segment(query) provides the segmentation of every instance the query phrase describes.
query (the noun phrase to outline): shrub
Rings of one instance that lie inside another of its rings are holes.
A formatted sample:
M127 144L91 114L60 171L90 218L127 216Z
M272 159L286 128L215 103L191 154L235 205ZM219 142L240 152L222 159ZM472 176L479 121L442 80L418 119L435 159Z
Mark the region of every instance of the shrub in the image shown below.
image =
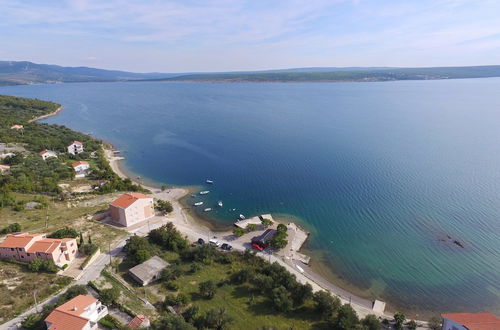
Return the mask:
M105 305L110 305L116 302L120 295L120 290L115 287L111 287L113 288L105 289L101 290L99 294L99 300Z
M165 287L170 290L176 291L179 290L179 285L177 283L170 281L165 283Z
M47 237L52 238L60 238L58 239L65 238L75 238L79 235L77 231L75 229L67 227L62 228L54 232L47 236Z
M249 224L246 226L246 230L249 232L257 230L257 225L255 224Z
M27 264L28 269L33 272L49 272L54 273L58 271L58 269L53 262L54 261L48 260L44 260L36 258Z
M278 287L273 289L272 292L272 302L275 308L279 311L283 312L287 312L291 310L293 305L292 298L291 300L290 295L288 291L285 287L281 286Z
M215 295L216 291L216 286L214 282L215 281L210 280L200 283L199 287L200 295L208 299L212 299Z
M403 324L406 318L405 314L401 312L397 312L394 314L394 318L396 323L395 325L397 329L401 329L403 328Z
M415 330L417 327L417 322L416 324L415 320L412 320L408 322L407 327L410 330Z
M341 306L341 300L337 297L333 297L329 292L325 291L317 291L313 296L313 300L316 305L316 310L323 316L323 320L329 317L333 314L337 312Z
M269 219L265 218L264 217L261 221L262 225L267 228L268 227L272 226L273 225L273 221Z
M381 329L381 325L378 319L375 315L371 314L370 314L361 320L361 324L367 329L365 330L379 330Z
M105 327L112 329L120 329L123 327L120 321L113 316L109 314L108 314L99 320L99 325L100 324Z
M233 230L233 234L239 237L243 236L247 231L244 229L239 227L235 227Z
M0 231L0 234L7 234L16 232L20 232L21 230L21 225L18 223L13 223L11 224L10 224L6 227Z
M359 323L359 320L357 315L353 308L348 304L343 304L339 309L336 317L334 321L334 328L339 329L356 329Z
M224 307L220 307L209 310L203 317L201 317L198 321L199 324L197 324L199 328L204 328L215 329L220 330L227 329L229 324L233 321L231 317L227 315L226 311Z
M173 207L171 203L169 201L161 200L157 200L155 204L155 209L164 213L169 213L173 211Z

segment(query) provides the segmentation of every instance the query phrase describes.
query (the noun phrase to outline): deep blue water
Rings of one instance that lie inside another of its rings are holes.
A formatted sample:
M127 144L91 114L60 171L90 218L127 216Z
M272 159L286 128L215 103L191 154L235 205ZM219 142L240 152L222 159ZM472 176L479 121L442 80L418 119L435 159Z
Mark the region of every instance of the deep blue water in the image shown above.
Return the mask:
M373 83L239 84L187 83L97 83L1 87L0 93L51 100L64 105L65 111L45 121L65 125L112 142L120 149L126 150L127 167L135 173L159 182L181 185L197 185L209 178L215 181L205 203L209 205L221 198L226 206L215 215L219 220L230 222L240 213L250 216L260 213L284 213L296 216L313 232L309 247L325 253L334 272L359 288L404 307L442 312L453 311L499 311L500 304L500 79L483 79ZM464 243L465 249L453 244L454 238Z

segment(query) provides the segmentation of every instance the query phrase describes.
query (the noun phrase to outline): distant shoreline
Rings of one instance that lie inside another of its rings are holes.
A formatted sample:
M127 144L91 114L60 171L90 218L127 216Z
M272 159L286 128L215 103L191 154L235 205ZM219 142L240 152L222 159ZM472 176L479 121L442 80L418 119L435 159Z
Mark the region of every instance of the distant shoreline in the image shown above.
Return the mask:
M61 104L61 106L57 108L54 112L47 114L36 117L28 121L28 123L34 122L39 120L54 116L56 115L63 110L64 107Z

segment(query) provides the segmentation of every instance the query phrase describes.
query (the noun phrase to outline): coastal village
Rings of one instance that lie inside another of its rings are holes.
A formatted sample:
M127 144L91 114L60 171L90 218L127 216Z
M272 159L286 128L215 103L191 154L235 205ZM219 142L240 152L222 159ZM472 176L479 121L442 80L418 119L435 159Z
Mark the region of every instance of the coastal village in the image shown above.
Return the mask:
M1 301L0 329L137 329L142 328L165 329L307 329L319 318L323 328L353 329L500 329L500 319L491 313L448 313L429 321L409 319L402 313L387 310L385 301L357 297L325 280L310 267L311 258L300 251L310 234L295 222L284 222L268 213L247 218L241 214L231 229L216 231L196 219L192 211L197 206L180 203L181 198L191 195L197 197L210 192L163 186L154 187L127 177L118 165L123 158L109 147L89 147L86 142L73 139L64 141L65 149L46 146L42 149L29 151L27 143L12 141L17 137L25 137L36 122L31 119L27 122L9 123L4 129L11 141L0 141L0 178L8 180L9 176L15 175L26 157L37 157L36 161L56 164L58 171L66 173L56 184L53 194L20 193L3 191L0 227L0 288L5 298ZM252 327L261 313L266 323L259 327ZM214 303L222 304L229 299L233 304L212 309ZM287 323L293 313L296 317L293 322ZM207 184L214 185L218 183L207 179Z

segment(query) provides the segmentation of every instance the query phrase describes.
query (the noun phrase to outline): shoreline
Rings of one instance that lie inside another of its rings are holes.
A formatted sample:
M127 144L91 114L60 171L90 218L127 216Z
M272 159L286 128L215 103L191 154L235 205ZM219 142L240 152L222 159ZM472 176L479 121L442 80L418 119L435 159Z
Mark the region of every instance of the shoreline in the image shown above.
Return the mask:
M162 194L162 199L166 199L172 203L174 211L168 215L168 220L173 222L181 233L187 236L192 240L202 237L211 236L229 241L233 244L230 237L232 236L231 225L225 226L217 224L215 220L204 219L193 212L185 200L190 195L196 191L197 187L180 187L170 186L162 193L159 183L147 182L142 179L138 180L138 176L128 171L123 165L124 157L115 155L112 144L105 142L104 152L112 170L121 178L127 178L134 182L151 191L153 195ZM343 289L328 277L318 273L314 264L320 261L315 261L308 265L304 264L297 259L292 259L282 253L275 253L271 256L267 253L261 257L277 262L286 268L290 273L294 274L299 282L312 284L314 291L325 290L340 298L343 304L350 303L361 318L371 313L382 318L393 319L392 313L385 309L377 311L372 309L374 301L356 295ZM304 231L302 226L295 222L283 221L278 214L274 223L290 223ZM249 238L257 233L249 232L242 237ZM301 251L304 243L295 252ZM425 323L423 320L418 322Z
M367 305L375 302L351 293L342 288L342 284L334 280L336 274L326 264L322 264L316 257L307 265L300 263L299 267L306 268L307 272L299 272L292 260L285 260L286 256L280 258L274 257L275 261L285 267L288 271L296 276L297 280L303 283L310 283L315 291L320 290L325 290L340 298L342 302L351 304L360 317L372 314L382 318L393 319L392 310L387 309L377 312ZM198 190L197 186L187 187L181 187L171 186L166 190L167 198L162 198L171 201L174 210L168 219L176 224L177 228L186 236L199 235L200 231L206 233L228 236L228 228L233 226L221 226L217 221L203 218L193 212L185 200L190 195ZM123 165L124 157L115 155L113 144L102 140L103 150L112 170L121 178L127 178L149 190L154 194L163 193L160 189L162 185L154 181L141 179ZM289 220L284 221L279 218L290 218L292 223L297 227L297 219L293 216L277 215L274 222L286 224ZM36 121L56 115L65 108L61 105L55 112L31 119L29 122ZM304 247L308 240L306 239L296 252L306 249L306 253L313 252ZM426 324L427 321L416 321L421 324ZM328 272L321 271L325 266ZM252 237L256 233L248 233ZM333 276L325 275L330 272ZM302 228L299 221L298 227ZM387 307L392 306L387 303ZM175 221L181 219L181 222ZM268 260L271 261L271 255ZM406 313L409 315L414 313Z
M51 117L56 115L63 110L64 107L62 105L59 107L53 112L45 115L39 116L29 120L28 123L34 122L40 120Z

